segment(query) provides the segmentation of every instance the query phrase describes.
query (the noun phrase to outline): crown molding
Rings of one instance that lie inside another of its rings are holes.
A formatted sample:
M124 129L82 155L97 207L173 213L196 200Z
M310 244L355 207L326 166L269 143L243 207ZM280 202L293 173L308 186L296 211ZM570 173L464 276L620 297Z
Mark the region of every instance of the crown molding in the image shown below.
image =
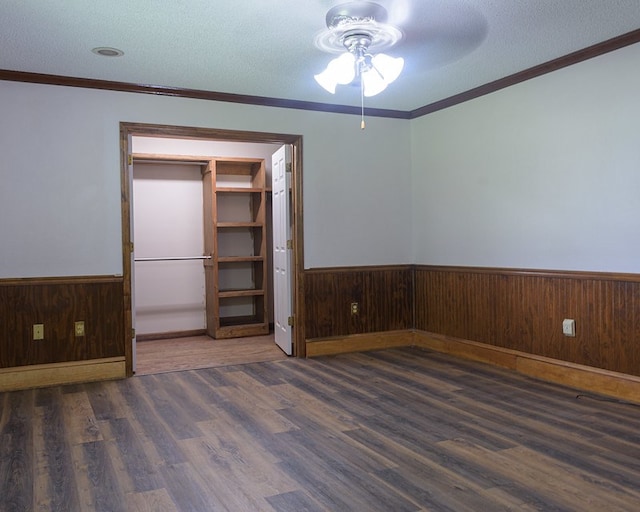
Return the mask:
M410 119L414 119L497 91L511 86L558 70L616 50L636 43L640 42L640 28L633 31L613 38L566 55L472 89L416 109L410 112Z
M105 90L156 95L263 106L356 115L361 115L361 107L352 106L228 93L144 84L132 83L8 70L0 70L0 80ZM369 117L377 117L403 119L414 119L479 97L610 52L640 42L640 28L624 34L508 76L410 111L387 109L365 108L365 115Z
M156 95L205 100L304 110L357 115L361 115L361 108L357 106L351 106L256 96L183 88L85 78L46 74L9 70L0 70L0 80L62 86ZM365 108L365 114L369 117L381 117L405 119L409 119L410 112L406 111L387 109Z

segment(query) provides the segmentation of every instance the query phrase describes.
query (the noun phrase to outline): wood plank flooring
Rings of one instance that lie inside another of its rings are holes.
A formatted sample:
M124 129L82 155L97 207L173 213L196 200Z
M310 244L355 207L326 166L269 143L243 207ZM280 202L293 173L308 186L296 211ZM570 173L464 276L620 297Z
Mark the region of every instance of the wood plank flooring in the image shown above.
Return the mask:
M580 395L574 390L536 381L510 372L432 352L407 348L306 360L294 359L140 376L125 380L5 393L0 394L0 511L27 511L363 511L631 511L640 510L640 407Z
M137 360L135 375L145 375L175 371L272 361L286 359L286 355L275 343L273 334L262 336L228 339L213 339L205 335L177 338L144 341L136 343Z

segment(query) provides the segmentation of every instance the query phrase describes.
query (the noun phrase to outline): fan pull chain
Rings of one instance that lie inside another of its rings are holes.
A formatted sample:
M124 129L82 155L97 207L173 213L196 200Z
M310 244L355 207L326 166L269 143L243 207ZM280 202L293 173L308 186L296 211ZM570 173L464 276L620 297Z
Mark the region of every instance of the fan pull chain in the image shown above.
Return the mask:
M361 76L360 82L361 102L361 127L360 125L361 130L365 130L364 109L364 84Z

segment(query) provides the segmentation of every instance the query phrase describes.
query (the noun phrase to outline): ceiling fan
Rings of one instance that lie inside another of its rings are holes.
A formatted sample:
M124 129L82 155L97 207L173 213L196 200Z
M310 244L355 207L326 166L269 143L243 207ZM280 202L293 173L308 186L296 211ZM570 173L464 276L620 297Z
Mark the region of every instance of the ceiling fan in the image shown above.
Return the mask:
M327 30L318 35L315 42L319 48L329 52L341 52L339 56L333 59L324 71L315 76L316 82L333 95L338 84L346 85L358 78L363 96L373 96L381 92L401 74L405 59L377 52L391 47L401 40L402 32L396 27L387 23L387 10L377 3L366 1L352 1L332 7L326 15Z
M314 76L317 83L331 94L335 94L339 86L352 84L360 87L362 127L364 129L364 98L379 94L398 78L407 65L413 70L446 64L470 52L481 43L486 35L486 22L481 14L457 0L448 0L445 4L440 0L379 0L380 3L360 0L353 0L333 6L328 11L325 18L326 28L315 37L315 45L320 50L337 55L328 64L324 70ZM394 52L394 56L382 52Z

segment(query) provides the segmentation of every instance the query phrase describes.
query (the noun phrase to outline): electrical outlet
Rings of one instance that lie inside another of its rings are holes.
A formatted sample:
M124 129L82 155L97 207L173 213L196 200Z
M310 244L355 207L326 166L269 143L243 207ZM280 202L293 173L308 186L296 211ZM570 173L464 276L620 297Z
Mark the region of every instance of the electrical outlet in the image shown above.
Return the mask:
M75 337L80 337L85 335L85 326L84 321L76 321L74 325L75 333Z
M33 324L33 340L43 340L44 338L44 324Z
M357 302L352 302L350 306L351 311L351 315L355 315L359 314L359 303Z
M570 337L575 337L575 320L573 319L564 319L562 325L562 330L564 335Z

